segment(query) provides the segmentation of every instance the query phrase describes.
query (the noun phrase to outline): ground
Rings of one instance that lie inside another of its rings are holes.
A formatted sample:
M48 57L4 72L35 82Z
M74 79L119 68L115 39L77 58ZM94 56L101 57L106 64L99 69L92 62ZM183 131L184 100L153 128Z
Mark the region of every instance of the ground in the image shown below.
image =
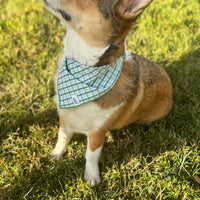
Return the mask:
M41 0L31 0L27 1L19 0L0 0L0 113L0 199L34 199L140 199L200 199L200 86L200 0L173 0L163 1L155 0L144 12L132 29L127 39L127 46L130 51L144 56L160 64L168 73L173 83L173 108L169 115L164 119L149 125L131 125L121 130L110 132L106 140L100 161L102 183L94 188L90 188L88 184L83 181L86 145L86 137L79 135L75 136L69 146L66 154L61 161L56 162L50 158L50 154L56 142L58 127L58 118L53 100L54 91L53 86L57 60L62 50L62 38L64 31L55 17L45 10Z

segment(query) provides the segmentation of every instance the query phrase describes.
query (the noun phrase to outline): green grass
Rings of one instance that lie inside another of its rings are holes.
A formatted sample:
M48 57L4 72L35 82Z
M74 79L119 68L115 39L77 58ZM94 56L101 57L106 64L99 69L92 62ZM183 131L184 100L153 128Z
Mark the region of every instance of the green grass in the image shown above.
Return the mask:
M0 0L0 147L0 199L5 200L34 199L119 199L200 199L200 184L196 177L200 177L200 16L200 0L167 0L163 1L155 0L145 11L131 31L127 39L127 45L130 50L160 63L168 72L172 80L174 96L174 106L168 117L161 121L148 125L141 126L137 125L132 125L121 130L113 131L106 140L100 161L102 184L92 189L83 180L86 144L86 137L76 135L69 146L67 155L59 162L54 162L49 155L57 140L58 119L53 99L53 83L57 60L62 50L62 38L64 31L56 18L45 10L40 0L31 0L27 1L19 0Z

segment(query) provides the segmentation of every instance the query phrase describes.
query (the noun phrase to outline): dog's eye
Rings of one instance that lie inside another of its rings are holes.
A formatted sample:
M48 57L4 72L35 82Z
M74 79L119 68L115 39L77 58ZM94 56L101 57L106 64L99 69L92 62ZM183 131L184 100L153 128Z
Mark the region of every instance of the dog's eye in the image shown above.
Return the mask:
M59 10L60 13L65 20L70 21L71 21L71 17L64 11L63 10Z

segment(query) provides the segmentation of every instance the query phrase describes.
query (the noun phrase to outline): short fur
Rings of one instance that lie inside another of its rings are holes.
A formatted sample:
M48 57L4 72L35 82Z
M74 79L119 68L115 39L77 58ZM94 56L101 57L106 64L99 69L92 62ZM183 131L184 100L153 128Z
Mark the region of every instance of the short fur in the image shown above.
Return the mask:
M43 0L46 7L61 20L62 24L68 29L64 41L64 48L63 53L59 61L59 67L66 56L70 57L83 64L98 67L107 64L114 65L120 56L124 56L124 61L121 74L113 88L105 95L94 101L75 108L65 109L58 109L60 120L60 126L58 136L58 141L51 155L59 160L66 150L65 145L69 142L74 132L85 134L88 138L88 145L86 155L85 179L93 186L100 183L100 177L98 165L99 156L105 139L105 133L109 130L121 128L131 123L148 123L165 117L169 112L172 106L172 89L171 82L165 70L155 63L139 55L129 53L125 48L124 44L126 36L132 25L145 8L150 4L152 0ZM58 96L56 96L56 102L58 106Z

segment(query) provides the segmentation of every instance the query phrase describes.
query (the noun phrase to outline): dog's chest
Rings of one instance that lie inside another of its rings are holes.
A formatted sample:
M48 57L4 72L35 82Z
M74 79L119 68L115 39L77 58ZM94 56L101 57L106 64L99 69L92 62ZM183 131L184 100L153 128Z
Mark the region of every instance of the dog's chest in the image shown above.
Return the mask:
M87 135L91 133L92 132L96 131L105 124L105 123L114 113L121 105L114 106L106 109L102 109L98 104L92 101L88 103L76 107L68 108L61 108L60 106L58 92L55 99L55 101L58 109L59 115L65 123L66 128L70 131L78 133L83 133ZM61 67L65 58L64 54L60 57L59 63L59 67ZM59 73L58 72L56 79L56 91L58 87L58 81L57 83Z
M92 102L85 104L78 107L66 109L58 109L59 115L65 123L67 129L70 131L78 133L83 133L87 135L91 133L96 131L104 125L104 124L114 113L121 105L116 106L108 109L101 109L96 103Z

